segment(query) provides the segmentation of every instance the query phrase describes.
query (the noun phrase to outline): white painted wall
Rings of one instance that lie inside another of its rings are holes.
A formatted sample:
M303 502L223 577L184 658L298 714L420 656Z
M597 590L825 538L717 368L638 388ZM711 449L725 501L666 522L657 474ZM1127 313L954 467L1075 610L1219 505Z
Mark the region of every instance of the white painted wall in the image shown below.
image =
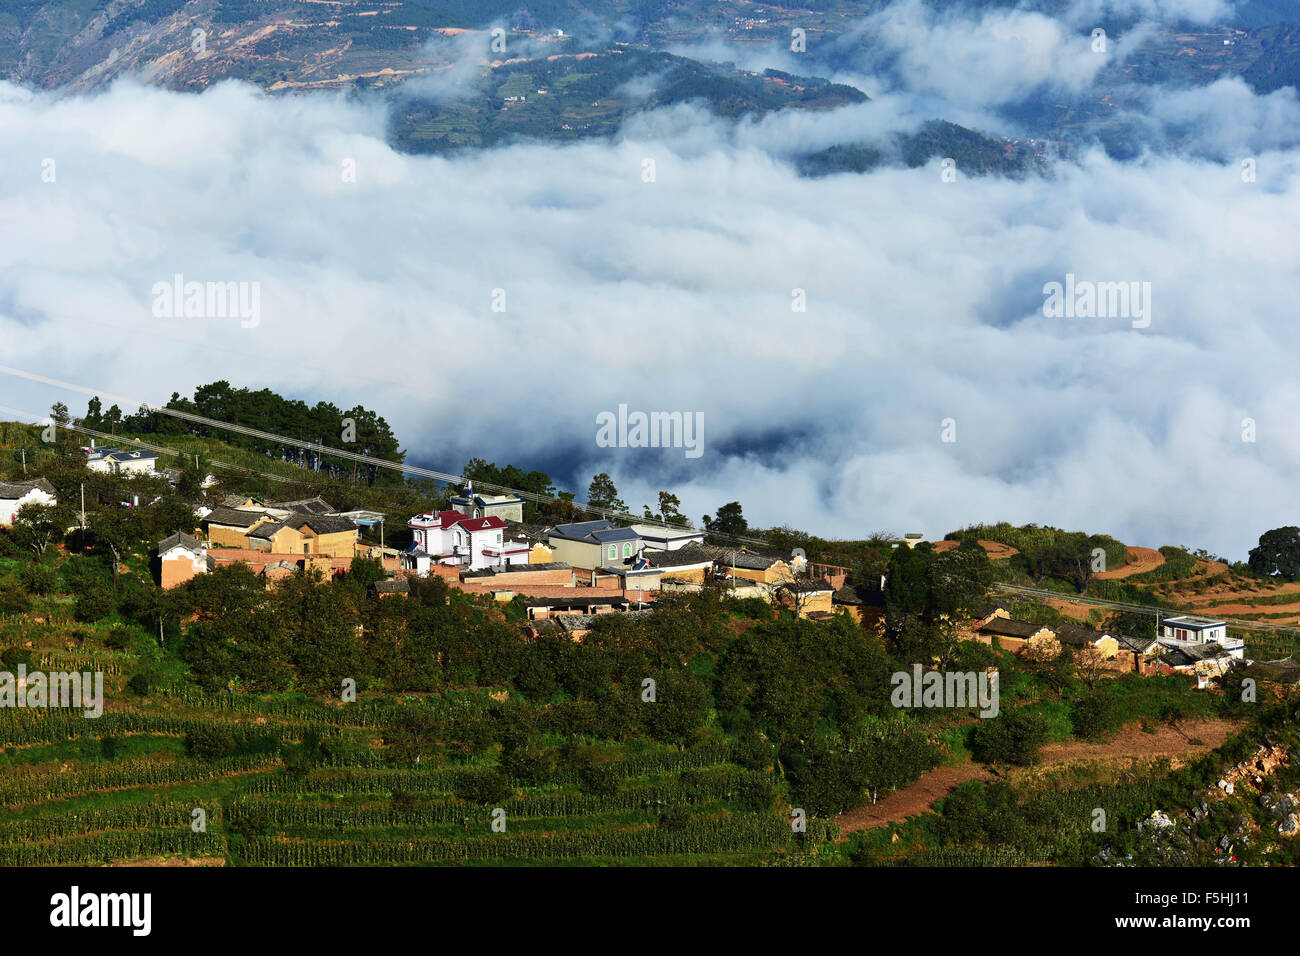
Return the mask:
M0 525L11 526L20 508L28 504L56 504L56 497L36 488L32 488L19 498L0 498Z

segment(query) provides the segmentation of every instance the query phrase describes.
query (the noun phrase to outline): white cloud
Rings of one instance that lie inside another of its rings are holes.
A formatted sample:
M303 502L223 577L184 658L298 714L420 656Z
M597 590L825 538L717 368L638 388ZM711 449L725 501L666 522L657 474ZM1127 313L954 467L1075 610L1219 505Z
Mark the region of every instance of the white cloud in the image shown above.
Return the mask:
M737 498L755 525L784 523L842 537L883 529L939 534L972 521L1010 519L1107 531L1138 544L1184 543L1242 556L1263 529L1297 521L1289 488L1300 461L1300 439L1291 427L1298 345L1292 327L1300 251L1290 239L1300 211L1300 169L1295 152L1260 152L1258 183L1243 183L1236 166L1158 154L1124 165L1093 154L1040 180L940 179L938 166L805 181L780 159L788 136L823 132L794 114L734 128L686 108L642 119L617 143L512 146L453 159L398 155L382 142L383 115L334 97L271 98L233 83L193 96L122 84L95 98L63 98L0 87L0 165L0 332L7 364L156 401L216 379L378 409L395 427L415 462L454 471L468 454L550 470L582 492L591 473L609 469L634 508L668 488L695 518ZM1119 320L1043 319L1041 285L1069 272L1091 279L1151 281L1156 315L1146 331ZM178 272L197 280L261 281L262 323L253 330L222 320L157 320L150 313L150 287ZM622 403L633 409L705 412L705 455L596 448L595 414ZM60 396L0 377L0 403L39 412ZM1240 442L1241 418L1258 420L1258 443ZM940 442L940 421L957 419L958 442ZM890 125L863 106L846 121ZM41 182L41 160L57 159L57 182ZM807 290L808 312L791 312L792 289ZM339 164L356 158L357 183L343 183ZM506 289L508 312L490 310L495 288ZM656 182L642 182L643 159L656 160Z

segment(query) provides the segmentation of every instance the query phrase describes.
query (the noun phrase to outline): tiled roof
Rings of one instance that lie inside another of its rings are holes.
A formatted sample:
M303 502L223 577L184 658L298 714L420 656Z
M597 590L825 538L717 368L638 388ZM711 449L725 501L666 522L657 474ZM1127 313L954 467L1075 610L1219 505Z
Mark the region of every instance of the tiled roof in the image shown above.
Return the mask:
M831 584L823 578L815 579L799 579L781 584L783 589L801 593L833 592L835 590Z
M336 511L332 506L319 497L289 501L283 501L267 502L267 506L299 513L322 515Z
M980 631L1008 637L1027 638L1042 630L1044 626L1022 621L1004 618L995 618L978 628Z
M310 528L316 534L329 534L347 532L356 532L357 526L348 519L339 517L319 515L294 515L284 520L285 524L296 529L300 529L305 526Z
M702 564L712 564L715 558L715 551L695 542L691 542L679 549L668 551L647 550L643 554L643 558L652 566L658 568L679 568Z
M611 528L594 530L587 537L600 543L639 540L639 535L630 528Z
M222 506L215 509L203 520L210 524L247 528L257 523L267 516L265 512L252 510L239 510Z
M197 539L182 532L177 532L159 542L157 550L160 555L177 546L198 554L204 550L204 545Z
M475 519L462 516L459 525L466 530L472 532L504 528L506 525L503 519L495 516Z
M1076 647L1090 646L1107 635L1091 628L1067 622L1063 622L1052 629L1061 643Z
M1158 643L1155 638L1124 636L1120 636L1116 638L1119 644L1122 648L1144 654L1154 645Z
M33 490L39 490L51 495L55 494L55 490L45 478L41 477L30 481L14 482L0 482L0 498L11 499L21 498Z
M551 534L558 537L579 541L587 539L592 532L613 528L612 523L605 519L558 525L550 529Z
M750 570L767 570L784 559L777 556L762 555L745 551L729 551L720 559L719 564Z
M272 521L263 524L248 532L248 537L268 540L280 531L289 526L285 523Z

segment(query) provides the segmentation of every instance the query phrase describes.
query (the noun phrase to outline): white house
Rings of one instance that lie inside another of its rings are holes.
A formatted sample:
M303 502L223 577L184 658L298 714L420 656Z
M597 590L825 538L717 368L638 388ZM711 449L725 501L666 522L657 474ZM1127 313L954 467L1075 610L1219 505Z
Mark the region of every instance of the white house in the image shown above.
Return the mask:
M130 474L154 474L158 456L153 452L142 449L123 450L114 448L87 448L87 466L90 470L107 473Z
M490 567L503 567L530 563L530 546L525 542L506 541L504 536L505 522L501 517L470 517L458 511L443 511L435 514L420 514L407 521L413 536L413 546L410 553L413 557L422 551L440 563L465 566L470 570L479 570Z
M206 573L214 567L214 562L208 554L206 544L182 532L178 532L159 542L158 548L158 582L161 588L168 589L182 584L197 575Z
M1244 654L1244 642L1238 638L1229 638L1226 631L1227 625L1226 621L1190 615L1183 615L1163 619L1161 623L1160 644L1176 649L1193 645L1221 644L1233 658L1242 658Z
M0 481L0 526L12 525L20 508L28 504L57 504L55 490L43 477L29 481L10 483Z

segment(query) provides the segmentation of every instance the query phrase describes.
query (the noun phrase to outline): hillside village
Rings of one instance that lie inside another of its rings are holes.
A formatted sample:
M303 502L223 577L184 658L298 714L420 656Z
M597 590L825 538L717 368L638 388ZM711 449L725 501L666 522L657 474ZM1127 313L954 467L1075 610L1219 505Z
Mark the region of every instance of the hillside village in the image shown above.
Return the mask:
M407 522L411 543L401 550L383 545L383 512L368 510L338 511L321 497L278 501L237 494L208 495L218 481L209 473L202 482L191 528L180 528L157 543L150 556L156 584L169 590L218 568L239 564L259 575L269 588L300 571L326 578L348 575L356 558L377 562L385 577L370 584L375 597L407 596L411 579L439 578L459 591L506 603L518 600L526 612L525 636L557 632L581 641L597 615L650 609L662 595L697 593L707 587L722 587L733 600L756 599L816 622L841 614L883 633L885 578L857 582L850 567L812 563L800 551L785 556L708 541L705 530L650 523L616 524L607 518L550 525L524 522L524 499L516 495L482 493L467 480L442 511L412 515ZM1016 619L1007 604L999 600L968 621L954 622L961 637L1039 660L1051 660L1069 646L1076 660L1104 674L1187 675L1199 690L1215 686L1233 669L1271 681L1300 681L1300 664L1290 657L1267 661L1248 659L1240 636L1229 637L1225 620L1191 614L1165 616L1152 637L1068 621L1050 625ZM158 454L139 448L96 447L82 447L87 470L129 477L159 475L175 484L177 469L158 471ZM57 505L53 487L43 478L0 484L0 525L13 523L25 505ZM889 544L913 549L924 543L922 534L911 533Z

